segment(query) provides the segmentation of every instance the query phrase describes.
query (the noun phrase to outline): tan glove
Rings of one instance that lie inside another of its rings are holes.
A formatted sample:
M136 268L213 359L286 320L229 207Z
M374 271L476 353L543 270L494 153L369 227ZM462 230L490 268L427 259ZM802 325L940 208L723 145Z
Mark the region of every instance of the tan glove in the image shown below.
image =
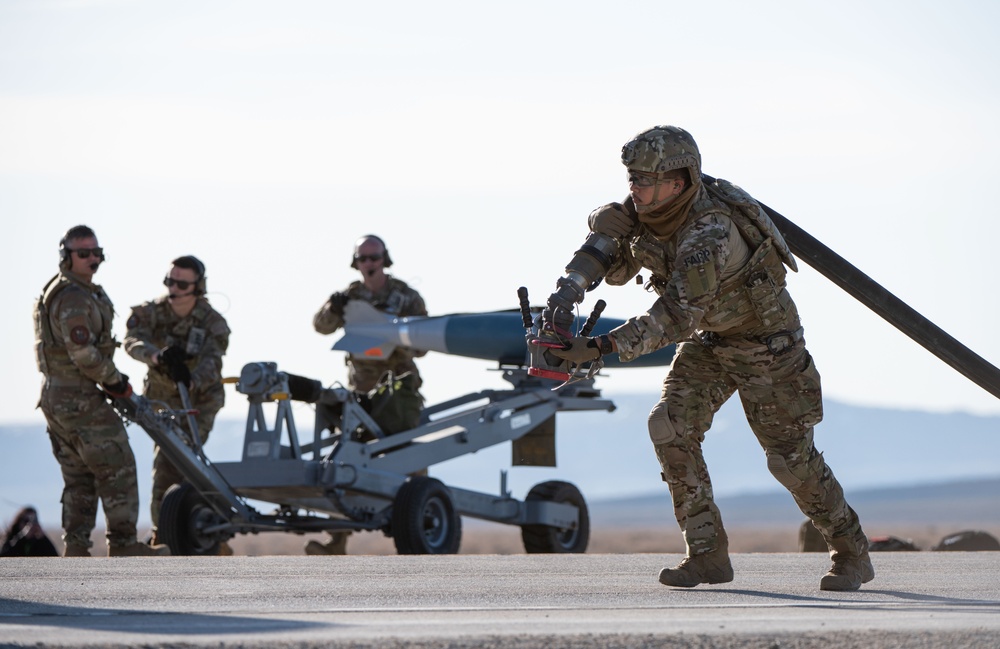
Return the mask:
M568 346L563 349L552 348L549 351L552 355L572 362L578 365L599 359L602 356L597 339L589 337L574 337L569 342Z
M618 239L630 237L638 224L620 203L611 203L595 210L589 215L588 224L591 231Z

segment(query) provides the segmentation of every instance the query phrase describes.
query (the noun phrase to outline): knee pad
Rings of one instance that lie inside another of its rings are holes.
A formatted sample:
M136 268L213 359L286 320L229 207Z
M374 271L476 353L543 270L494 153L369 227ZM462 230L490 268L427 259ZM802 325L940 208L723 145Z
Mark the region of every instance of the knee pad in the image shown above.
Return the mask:
M793 489L802 484L802 481L792 473L788 466L785 458L779 454L767 453L767 468L782 485L789 489Z
M668 443L675 439L677 435L675 427L669 418L667 404L661 401L653 407L648 418L648 426L649 434L654 446Z

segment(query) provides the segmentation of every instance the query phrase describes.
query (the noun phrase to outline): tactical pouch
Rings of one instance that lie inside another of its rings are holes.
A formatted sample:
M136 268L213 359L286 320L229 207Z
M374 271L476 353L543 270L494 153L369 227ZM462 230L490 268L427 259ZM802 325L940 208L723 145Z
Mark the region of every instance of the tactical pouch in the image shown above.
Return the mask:
M766 327L783 326L786 322L792 305L790 297L785 289L785 271L779 256L770 239L767 239L754 253L749 264L745 284L746 294L762 325Z
M46 376L50 374L46 354L54 350L55 346L49 318L48 303L63 285L59 281L58 275L48 282L36 302L33 315L34 324L36 364L40 372Z
M34 347L37 367L40 372L47 376L49 373L45 356L45 349L46 345L51 343L45 340L47 331L46 326L41 322L49 316L40 300L36 307L34 314L35 343Z

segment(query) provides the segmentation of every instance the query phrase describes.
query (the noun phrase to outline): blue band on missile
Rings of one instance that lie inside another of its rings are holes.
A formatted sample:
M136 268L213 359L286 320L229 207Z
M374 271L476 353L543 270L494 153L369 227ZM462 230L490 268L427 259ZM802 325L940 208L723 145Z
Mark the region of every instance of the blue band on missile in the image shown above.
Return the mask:
M458 314L442 317L446 320L444 329L445 353L499 362L504 365L528 366L528 353L520 311L514 310L484 314ZM604 357L605 367L649 367L670 365L676 346L670 345L660 350L641 356L628 363L622 363L616 354L610 354ZM601 318L591 333L595 335L606 334L625 322L621 319ZM577 318L573 326L573 331L579 331L585 322L585 318ZM415 320L410 326L419 324Z

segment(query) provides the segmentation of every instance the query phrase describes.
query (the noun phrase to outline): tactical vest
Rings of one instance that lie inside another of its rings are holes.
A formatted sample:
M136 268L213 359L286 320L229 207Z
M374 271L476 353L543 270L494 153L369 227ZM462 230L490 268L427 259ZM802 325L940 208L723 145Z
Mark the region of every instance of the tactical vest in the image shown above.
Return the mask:
M386 360L372 360L360 355L349 355L345 357L345 364L348 369L348 380L353 389L365 392L372 390L389 371L398 376L408 373L413 376L414 389L418 389L422 384L418 369L414 361L414 352L408 348L398 346ZM367 301L380 311L397 316L404 317L418 314L413 312L413 306L419 295L403 281L389 275L387 289L375 295L366 289L362 281L355 281L348 287L347 294L353 299L361 299Z
M56 337L52 329L50 308L57 295L67 288L78 284L61 273L52 278L45 286L35 304L34 313L35 345L36 364L40 372L47 377L60 376L80 376L80 372L70 358L64 342L60 337ZM108 358L113 356L117 344L111 334L111 323L113 316L113 307L109 301L95 299L88 295L92 310L96 309L101 322L101 330L92 332L98 338L93 344L101 354ZM77 285L79 291L85 288Z
M726 181L717 181L711 188L707 184L708 194L694 203L686 226L668 242L660 242L650 234L645 234L632 242L632 253L641 264L653 272L648 285L661 296L667 292L672 265L668 261L676 253L676 243L690 225L706 215L717 213L727 216L747 243L752 253L744 267L721 283L718 295L705 308L699 329L725 335L737 335L752 331L757 333L774 332L798 327L797 311L786 289L785 262L794 269L794 261L778 231L749 195ZM755 206L759 214L758 219L749 216ZM718 183L724 183L722 191L717 188Z
M375 294L368 290L361 281L355 281L350 284L346 292L351 299L361 299L368 302L378 310L393 315L403 317L416 314L412 313L411 309L416 296L416 291L412 289L404 282L392 276L388 276L386 288Z
M165 346L180 346L189 356L185 363L189 370L194 370L200 361L205 342L211 334L213 310L209 303L199 299L190 314L180 320L170 313L169 302L157 300L149 304L147 312L149 330L155 339L163 336ZM177 391L176 383L170 378L168 369L162 365L149 368L144 383L144 394L160 398L176 395ZM198 398L208 394L218 394L222 396L224 392L222 383L207 385L198 385ZM181 321L187 324L187 328L176 328ZM165 318L161 317L161 310L169 315Z
M766 239L773 240L774 246L782 261L792 270L797 272L797 264L781 233L757 202L741 188L723 179L711 179L713 182L705 182L704 185L709 194L733 208L730 217L745 239L752 247L756 247Z
M201 352L208 334L208 321L212 313L212 307L199 299L190 314L185 318L190 320L192 324L184 333L176 334L171 330L166 333L166 345L176 345L181 347L192 357L187 363L192 366L197 363L197 357ZM149 328L152 333L157 334L159 309L169 309L169 303L156 301L149 310Z

